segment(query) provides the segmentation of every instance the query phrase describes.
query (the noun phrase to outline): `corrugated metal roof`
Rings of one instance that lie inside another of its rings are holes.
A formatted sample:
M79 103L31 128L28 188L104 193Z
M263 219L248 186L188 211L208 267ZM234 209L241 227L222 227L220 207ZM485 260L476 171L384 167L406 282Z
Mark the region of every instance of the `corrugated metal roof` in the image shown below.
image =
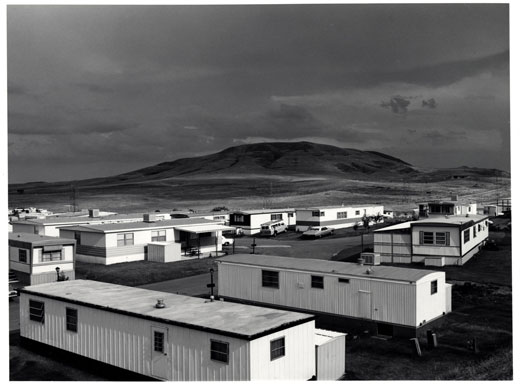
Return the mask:
M268 334L283 326L312 320L314 316L300 313L220 301L211 302L204 299L131 287L88 280L75 280L57 283L50 283L26 287L20 291L71 302L93 306L102 310L114 311L124 314L137 316L155 321L171 323L178 326L183 326L218 333L227 333L248 338L264 333ZM163 299L166 307L161 309L154 308L158 299Z
M65 227L59 229L61 230L66 230L94 232L109 232L154 229L160 227L170 227L192 225L220 225L219 222L201 218L183 218L179 219L175 219L151 222L136 222L124 223L102 224L75 226Z
M75 240L73 239L48 236L26 233L9 233L9 244L14 243L13 244L17 242L30 243L34 246L35 245L56 245L71 244L75 244Z
M299 271L323 273L331 273L339 276L352 277L360 277L374 279L394 281L416 282L428 275L436 273L445 273L440 271L434 271L408 268L385 266L372 266L373 273L367 274L367 270L369 267L351 263L331 261L319 259L299 258L259 255L243 255L239 254L226 257L220 261L223 263L232 263L250 265L261 267L285 269Z
M295 212L295 208L287 208L285 209L260 209L244 210L234 211L230 214L246 214L250 215L255 214L263 214L276 213L291 212Z

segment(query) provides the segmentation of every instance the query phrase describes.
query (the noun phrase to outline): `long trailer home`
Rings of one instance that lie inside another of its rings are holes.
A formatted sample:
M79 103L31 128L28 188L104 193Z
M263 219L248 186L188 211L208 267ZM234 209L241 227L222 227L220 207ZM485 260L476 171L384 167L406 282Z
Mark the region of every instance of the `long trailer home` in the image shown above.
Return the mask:
M475 214L477 213L477 202L466 200L459 200L458 196L452 196L450 200L431 200L418 203L419 209L419 216L421 217L453 215L454 216L458 215Z
M32 285L57 281L58 277L73 279L75 278L75 240L73 239L44 236L26 233L10 233L8 242L9 250L9 271L12 272L23 285Z
M97 209L89 210L89 216L66 216L48 217L44 219L32 219L15 221L11 221L12 228L14 233L29 233L50 236L59 237L60 233L59 229L64 227L77 226L120 223L141 222L146 220L151 221L158 221L170 219L170 215L166 213L159 214L155 213L147 214L140 213L124 214L113 214L104 216L100 216Z
M421 332L451 311L451 285L445 282L445 272L385 266L367 267L356 264L323 260L257 255L234 255L222 259L218 265L218 291L220 297L246 303L253 303L271 307L301 311L317 314L317 326L343 331L357 328L361 326L383 335L404 336L413 336Z
M296 221L294 209L290 208L291 209L269 209L249 210L235 211L230 214L229 225L240 229L244 235L252 235L260 233L262 224L274 221L283 221L284 223L289 229L294 228Z
M316 374L315 339L315 321L312 315L220 301L215 301L87 280L77 280L29 287L20 290L20 334L23 340L47 348L52 347L72 353L71 358L78 355L140 374L162 380L176 381L309 380Z
M311 227L321 227L325 226L335 229L351 227L362 221L364 217L383 216L384 212L384 206L376 205L361 205L357 206L334 206L312 207L296 210L296 231L302 232L307 230Z
M402 223L390 226L374 231L374 253L379 254L381 262L390 263L419 263L429 266L462 265L472 258L483 246L488 239L489 231L489 222L487 216L479 215L470 215L466 216L454 216L439 218L430 218L422 220Z
M64 238L74 238L77 242L77 260L87 262L107 265L117 263L133 261L148 260L163 262L178 261L222 251L222 231L226 231L230 228L217 222L204 219L183 218L159 221L89 225L85 226L74 226L60 228L60 236Z

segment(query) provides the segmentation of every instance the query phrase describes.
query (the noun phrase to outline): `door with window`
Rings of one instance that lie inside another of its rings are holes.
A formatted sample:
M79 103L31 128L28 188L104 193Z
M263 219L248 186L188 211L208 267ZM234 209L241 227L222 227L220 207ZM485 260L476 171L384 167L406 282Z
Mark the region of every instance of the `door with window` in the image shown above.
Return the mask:
M372 319L371 293L371 292L367 291L359 290L358 294L359 298L359 304L358 311L360 318L368 319Z
M151 329L151 372L152 376L162 379L171 379L170 370L170 360L168 352L169 345L168 342L168 330L167 328L152 326Z

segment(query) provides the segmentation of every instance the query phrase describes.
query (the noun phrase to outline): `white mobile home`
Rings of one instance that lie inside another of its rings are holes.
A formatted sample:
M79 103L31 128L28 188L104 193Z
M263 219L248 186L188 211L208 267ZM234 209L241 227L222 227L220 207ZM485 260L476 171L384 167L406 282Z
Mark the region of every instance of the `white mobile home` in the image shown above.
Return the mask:
M363 216L370 217L380 215L382 218L384 211L384 207L377 205L362 205L358 206L336 206L314 207L296 210L296 231L305 231L312 227L318 226L320 227L324 226L336 229L351 227L362 221Z
M269 306L305 311L318 315L318 326L323 327L320 323L320 315L330 315L339 317L335 324L345 323L348 327L348 319L361 320L381 334L406 335L415 334L421 327L443 316L451 310L451 285L445 283L445 272L383 266L369 268L357 264L314 259L308 259L255 255L232 255L218 262L218 280L219 296L245 302L253 302Z
M201 219L184 218L159 221L91 225L85 226L74 226L60 228L60 236L66 238L74 238L77 242L77 260L81 261L106 265L123 262L147 260L162 262L179 261L214 252L222 251L222 231L230 228L217 222Z
M422 263L429 266L462 265L478 252L488 239L489 229L487 216L477 215L470 215L466 216L454 216L439 218L430 218L422 220L403 223L387 227L374 231L374 253L379 254L382 262L393 263Z
M435 216L476 214L477 212L477 203L469 200L459 200L457 196L452 196L451 200L433 200L422 202L418 204L419 208L418 212L420 217L424 217Z
M296 221L294 209L261 209L259 210L245 210L232 212L230 215L229 225L240 228L245 235L252 235L260 233L262 224L272 221L283 221L286 226L290 229L295 226Z
M25 285L32 285L57 281L58 277L73 279L75 278L75 240L37 235L25 233L9 233L9 270L15 274L20 282Z
M13 232L17 233L19 232L36 234L49 236L60 237L59 229L63 227L108 224L120 223L141 222L145 220L161 221L170 219L170 214L144 214L140 213L130 214L114 214L103 216L99 216L98 210L89 210L89 216L74 216L70 217L66 216L48 217L44 219L37 219L13 221L11 223L13 227Z
M87 280L76 280L28 287L20 291L20 336L26 339L141 374L163 380L185 381L308 380L315 375L315 323L312 315L219 301L214 301Z

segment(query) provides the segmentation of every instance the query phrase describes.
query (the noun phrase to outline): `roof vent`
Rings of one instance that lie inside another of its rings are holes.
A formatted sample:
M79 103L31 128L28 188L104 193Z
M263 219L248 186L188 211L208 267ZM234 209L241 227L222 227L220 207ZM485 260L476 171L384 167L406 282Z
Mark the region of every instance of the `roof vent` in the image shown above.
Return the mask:
M151 223L156 221L156 215L154 214L143 214L143 221L146 222Z
M166 305L164 303L164 299L157 299L157 303L155 304L155 308L161 309L166 307Z
M366 274L372 274L374 271L373 272L372 268L368 268L366 271Z
M458 200L458 195L452 195L451 198L452 201L458 201L459 199Z

